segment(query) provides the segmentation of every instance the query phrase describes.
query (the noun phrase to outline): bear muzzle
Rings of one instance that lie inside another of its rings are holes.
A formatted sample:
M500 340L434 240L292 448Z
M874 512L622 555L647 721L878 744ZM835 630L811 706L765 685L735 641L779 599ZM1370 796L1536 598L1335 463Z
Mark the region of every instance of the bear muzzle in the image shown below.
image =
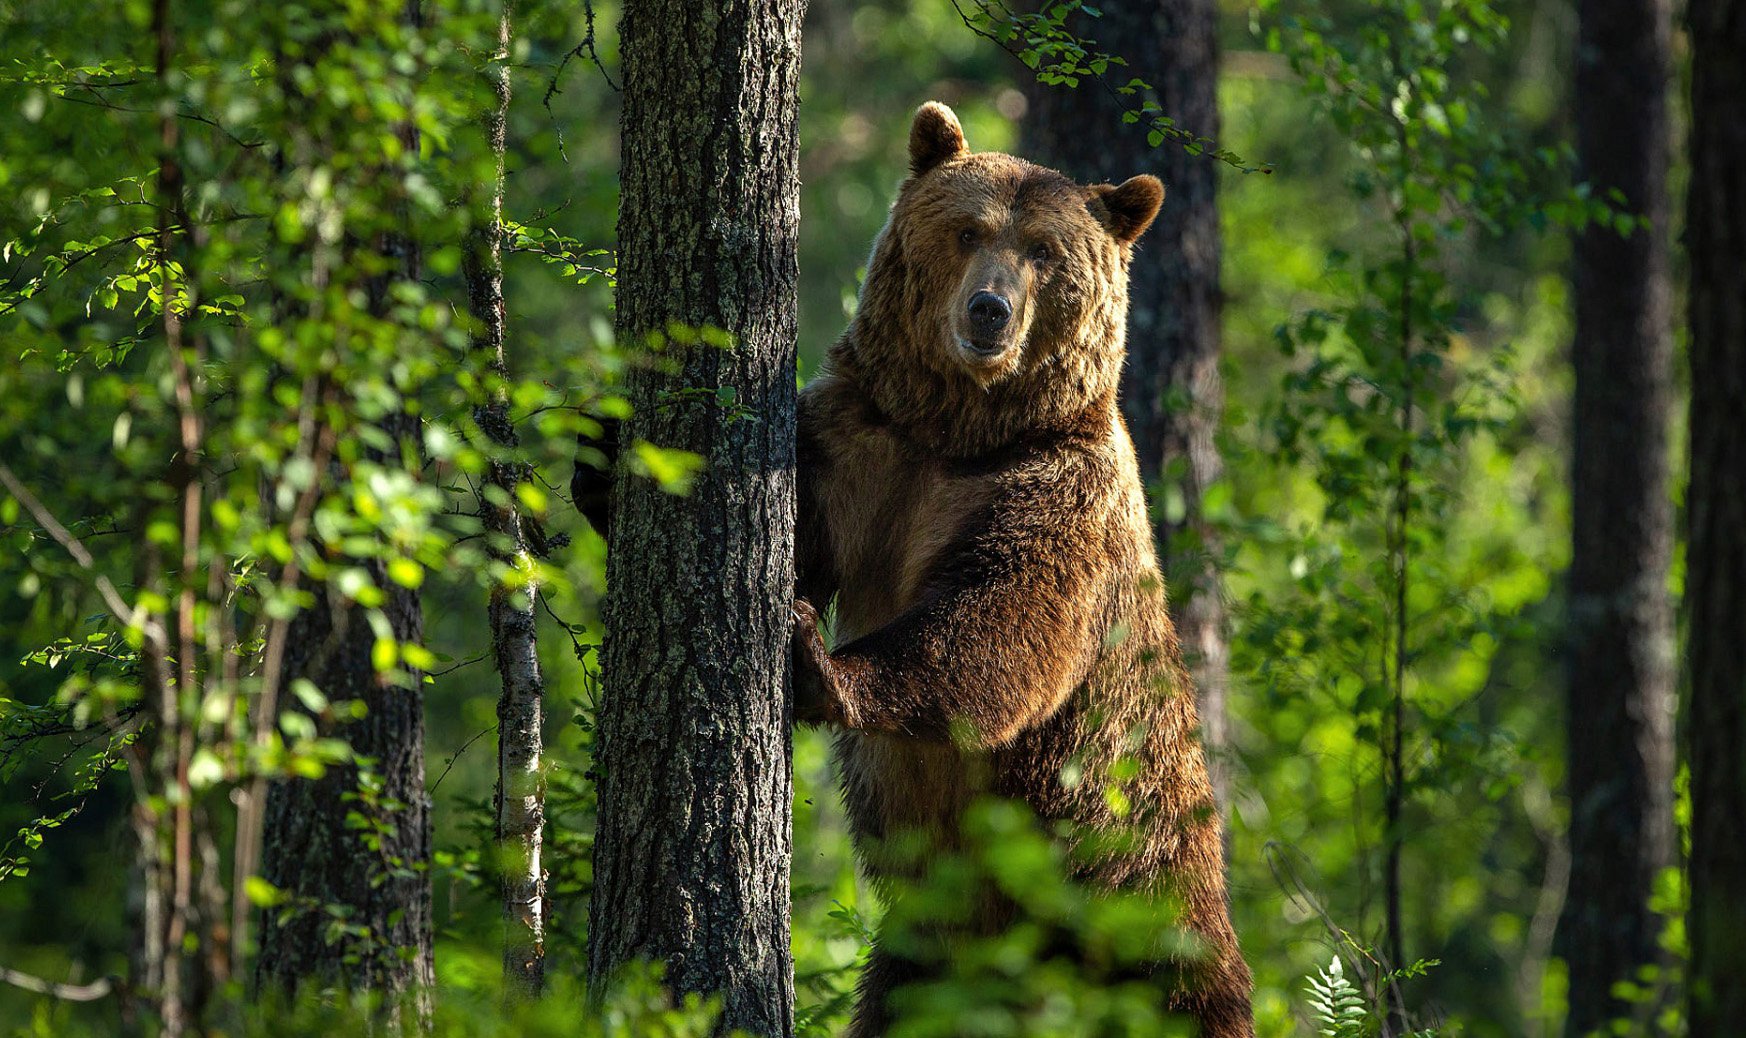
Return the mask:
M1012 306L1004 297L989 291L979 291L970 298L967 309L973 341L990 342L996 341L1012 319Z
M954 324L956 333L954 338L961 361L974 370L992 370L1000 367L1003 360L1016 347L1018 338L1013 304L1002 294L984 289L972 294Z

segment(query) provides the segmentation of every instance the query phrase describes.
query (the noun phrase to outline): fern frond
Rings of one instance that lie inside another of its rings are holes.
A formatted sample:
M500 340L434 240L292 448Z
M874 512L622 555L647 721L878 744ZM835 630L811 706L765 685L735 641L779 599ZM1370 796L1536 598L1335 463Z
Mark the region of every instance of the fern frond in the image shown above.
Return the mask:
M1330 964L1306 981L1309 1011L1317 1024L1319 1038L1363 1038L1367 1030L1368 1011L1361 993L1345 976L1342 962L1337 954L1332 957Z

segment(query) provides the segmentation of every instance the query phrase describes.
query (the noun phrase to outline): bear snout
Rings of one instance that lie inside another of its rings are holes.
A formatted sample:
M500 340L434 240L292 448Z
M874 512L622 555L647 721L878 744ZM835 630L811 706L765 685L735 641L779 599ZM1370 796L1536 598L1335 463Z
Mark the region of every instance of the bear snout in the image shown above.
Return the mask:
M982 341L992 340L1005 330L1012 316L1012 305L1003 297L990 291L979 291L972 296L968 304L968 315L973 338Z

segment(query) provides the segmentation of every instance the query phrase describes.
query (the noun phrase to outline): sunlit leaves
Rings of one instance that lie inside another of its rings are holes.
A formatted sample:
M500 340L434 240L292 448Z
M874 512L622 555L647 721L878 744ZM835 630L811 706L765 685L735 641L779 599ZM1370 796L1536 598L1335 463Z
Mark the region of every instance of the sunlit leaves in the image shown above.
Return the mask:
M182 680L182 645L157 662L142 652L144 623L169 627L193 594L194 682L171 706L201 731L187 777L199 794L274 775L316 776L349 758L343 734L363 704L302 680L290 683L257 733L272 651L299 614L316 607L359 613L377 637L364 640L378 680L406 683L439 663L430 647L394 637L382 614L397 589L480 595L499 578L486 550L471 481L500 459L533 466L513 497L532 516L558 510L549 468L569 466L577 428L621 406L608 384L628 363L607 335L567 337L564 359L527 379L472 371L466 323L455 307L462 239L478 215L455 203L476 180L478 106L486 99L467 40L494 30L496 10L456 1L420 28L403 22L401 4L351 4L314 11L232 3L178 7L178 54L167 80L133 61L72 59L88 47L132 54L152 9L135 3L133 27L103 9L66 13L65 24L0 67L0 90L40 112L0 150L0 181L13 189L0 224L0 329L12 353L0 383L63 398L51 408L9 408L0 438L21 474L125 591L137 617L81 620L68 606L90 595L91 578L7 496L0 506L7 581L43 606L31 620L33 689L50 688L53 701L0 715L0 740L52 730L103 759L104 731L138 716L142 687ZM514 237L562 258L572 281L611 275L610 255L548 226ZM516 448L495 446L472 422L476 403L501 389L524 436ZM183 192L169 200L159 179L160 111L175 114ZM573 571L546 559L525 559L516 571L562 591ZM180 397L193 394L200 450L182 448ZM187 471L200 490L197 510L184 511L176 486ZM166 350L165 314L178 318L180 356ZM676 486L685 465L663 457L657 467Z
M1080 14L1091 20L1101 17L1101 9L1080 0L1052 0L1033 9L1001 0L951 0L967 28L996 43L1033 70L1039 83L1063 89L1107 89L1124 104L1123 123L1144 126L1149 146L1156 148L1168 143L1195 155L1204 155L1246 172L1271 172L1267 165L1251 166L1243 158L1189 127L1181 127L1159 104L1152 84L1131 75L1118 84L1114 71L1128 63L1119 53L1120 42L1083 38L1068 24Z
M1474 705L1495 688L1510 644L1519 647L1523 610L1541 607L1556 560L1514 528L1542 506L1517 489L1520 442L1528 435L1518 397L1525 373L1479 302L1473 258L1490 235L1572 221L1590 210L1580 191L1571 191L1565 153L1528 147L1475 74L1486 51L1502 46L1508 25L1487 0L1367 0L1354 9L1280 1L1260 6L1251 26L1295 71L1311 112L1344 142L1342 212L1357 213L1359 227L1334 235L1316 286L1318 300L1278 326L1274 342L1288 366L1260 417L1259 457L1278 482L1293 488L1290 508L1240 525L1246 551L1264 567L1241 611L1235 657L1254 678L1272 732L1302 758L1268 764L1279 802L1329 803L1324 820L1350 824L1357 840L1327 838L1296 816L1286 824L1325 867L1348 870L1333 887L1338 918L1376 918L1380 892L1369 885L1384 863L1379 847L1403 841L1411 871L1452 904L1474 885L1413 864L1411 858L1449 845L1433 829L1452 804L1481 804L1513 793L1523 776L1521 735ZM1402 726L1402 822L1382 824L1397 707Z

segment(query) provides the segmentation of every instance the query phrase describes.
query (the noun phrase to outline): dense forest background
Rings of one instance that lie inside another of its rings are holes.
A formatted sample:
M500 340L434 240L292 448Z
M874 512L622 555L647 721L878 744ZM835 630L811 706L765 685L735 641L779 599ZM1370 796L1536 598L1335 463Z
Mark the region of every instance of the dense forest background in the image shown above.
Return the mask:
M356 1025L323 996L383 954L343 911L302 933L284 894L309 851L274 850L287 785L351 772L336 716L422 714L422 759L373 762L391 775L332 793L339 829L388 863L377 891L427 875L430 919L432 999L408 1012L460 1033L707 1034L706 1010L669 1009L653 982L630 986L597 1013L579 1008L589 949L605 543L567 499L577 442L626 412L622 377L643 361L614 328L622 86L618 4L518 2L505 29L496 6L437 3L410 19L395 5L0 3L0 459L15 482L0 510L0 966L90 1001L0 983L0 1032L27 1036L150 1031L136 994L102 981L136 969L142 894L135 863L142 814L177 815L176 787L194 791L192 895L231 876L227 984L316 975L295 1007L267 1014L211 993L221 1033L344 1033ZM1355 1033L1316 1019L1329 968L1357 977L1371 1025L1483 1036L1560 1034L1571 1007L1632 1034L1684 1033L1686 769L1644 794L1671 834L1644 905L1656 958L1600 993L1570 987L1569 898L1601 895L1572 868L1571 683L1576 244L1584 233L1663 234L1664 315L1685 313L1684 206L1652 214L1584 183L1577 156L1579 10L1569 0L1274 0L1216 5L1216 126L1173 125L1134 99L1135 120L1039 126L1040 93L1126 86L1126 35L1103 35L1096 8L1068 3L1054 22L969 0L813 0L806 14L799 95L798 378L809 377L854 309L858 279L903 169L910 114L928 98L952 104L974 149L1079 158L1113 151L1206 170L1218 229L1216 478L1202 486L1184 458L1149 476L1177 582L1221 601L1226 695L1215 751L1228 813L1232 912L1253 971L1258 1034ZM796 1033L838 1033L880 901L858 876L821 730L795 729L793 747L792 939ZM499 846L500 606L533 626L543 707L543 978L550 997L504 1010L504 877L528 862ZM1013 944L989 951L981 973L917 1006L913 1034L1124 1034L1119 1007ZM1650 726L1673 736L1674 604L1684 589L1685 335L1665 316L1665 352L1646 377L1664 520L1601 560L1645 567L1666 675ZM318 604L273 583L290 560L370 615L362 665L417 690L410 703L338 680L284 686L285 720L259 724L260 660ZM188 752L144 736L152 671L172 666L129 603L148 600L167 640L195 594L205 698L169 702ZM979 815L966 868L990 870L1041 907L1067 904L1055 862L994 808ZM1664 10L1670 28L1665 190L1684 199L1688 37ZM652 444L634 452L639 475L682 494L696 462ZM404 803L428 793L430 847L407 846ZM264 878L242 879L249 833L266 824ZM1135 266L1169 262L1179 242L1154 230ZM1370 344L1403 317L1414 326L1402 357ZM500 274L502 323L493 336L479 290ZM173 335L209 370L189 375L163 348ZM345 948L333 973L291 958ZM488 116L505 99L500 167ZM1001 1013L973 1011L999 977ZM249 955L264 925L279 952Z

